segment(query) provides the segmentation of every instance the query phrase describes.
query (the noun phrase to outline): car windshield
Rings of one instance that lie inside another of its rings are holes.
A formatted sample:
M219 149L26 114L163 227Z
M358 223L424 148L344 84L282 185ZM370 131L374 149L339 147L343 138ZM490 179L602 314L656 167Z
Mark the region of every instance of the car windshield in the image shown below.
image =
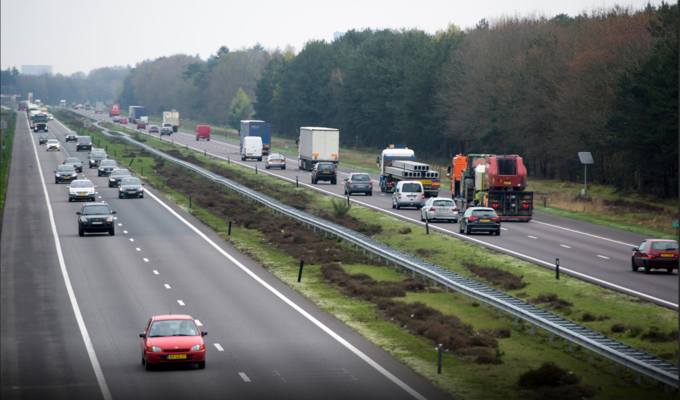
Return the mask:
M121 185L141 185L141 182L136 178L126 178L121 181Z
M652 242L651 250L672 251L678 251L678 243L674 242Z
M370 178L368 174L355 174L354 176L353 174L350 180L363 181L370 181Z
M115 160L103 160L100 165L103 167L112 166L117 166L117 164Z
M434 207L435 206L454 207L454 202L451 200L435 200L433 203Z
M105 157L106 155L106 153L104 152L92 152L91 155L91 157Z
M82 211L82 215L106 215L110 214L110 210L108 206L106 205L90 205L92 206L83 207Z
M497 217L497 214L492 210L473 210L471 217L487 218L490 218Z
M71 187L74 188L88 188L93 187L93 185L91 181L83 180L76 180L71 183Z
M130 175L130 172L127 170L114 170L113 172L112 170L111 176L121 176Z
M332 171L335 169L334 164L327 164L321 163L316 165L318 165L318 170L321 171Z
M41 137L40 135L40 139L47 139L50 137L46 135L42 135Z
M57 171L62 172L67 172L71 171L71 172L75 171L74 167L71 165L61 165L60 167L59 165Z
M156 321L153 323L149 332L149 337L185 336L198 336L199 333L194 322L190 320L164 320L160 321Z
M70 132L66 135L71 136L77 136L77 133L73 131Z
M81 162L80 159L79 159L75 157L70 157L65 160L66 163L79 163Z
M281 155L277 154L275 155L271 155L270 158L272 160L281 160L285 158Z
M58 140L55 139L51 139L47 141L49 142L47 143L54 144L58 143Z
M422 190L421 191L421 187L419 184L411 183L404 183L402 187L402 192L416 193L420 193Z
M87 143L91 142L91 138L88 136L79 136L77 140L82 143L87 142Z

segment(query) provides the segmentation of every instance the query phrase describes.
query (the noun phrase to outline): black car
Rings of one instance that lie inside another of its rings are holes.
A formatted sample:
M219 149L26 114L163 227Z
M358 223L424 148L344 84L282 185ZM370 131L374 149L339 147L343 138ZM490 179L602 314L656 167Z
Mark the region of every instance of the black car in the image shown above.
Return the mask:
M113 116L113 121L114 123L118 123L120 122L120 118L119 116L115 116L114 118Z
M351 173L348 178L345 179L344 195L350 195L353 193L363 193L368 196L372 196L372 182L369 175L366 173Z
M167 135L172 135L173 131L171 128L162 128L160 131L160 136Z
M326 162L320 162L315 165L311 172L311 176L312 184L315 184L319 181L330 181L331 184L337 184L337 172L336 167L334 163Z
M72 165L75 169L78 172L82 173L83 165L82 167L82 162L79 158L75 157L68 157L63 163L63 165Z
M88 158L89 168L95 168L99 166L101 162L102 161L107 159L107 155L105 151L100 149L101 150L94 150L89 154Z
M50 137L47 135L41 135L39 138L39 145L46 144Z
M92 139L88 136L79 136L76 140L77 145L76 148L77 151L84 150L91 151L92 149Z
M108 232L111 236L115 235L115 226L113 214L116 214L116 211L111 211L107 203L84 204L80 211L76 213L78 216L78 231L81 238L87 232Z
M77 143L78 136L77 132L73 131L69 131L65 136L65 142L74 141L76 141Z
M55 184L62 182L69 182L77 179L77 173L73 165L59 165L55 171Z
M106 159L108 160L102 160L99 165L98 172L98 176L108 176L111 172L111 171L119 166L115 160L110 160Z
M492 234L501 235L501 224L498 216L493 208L483 207L472 207L467 209L463 216L460 218L459 225L459 232L468 235L473 232L488 232Z
M119 198L130 197L135 197L144 198L144 188L141 187L146 184L141 182L139 178L129 177L121 179L119 189Z
M113 170L112 170L109 176L109 187L114 187L119 186L122 179L131 177L131 174L129 170L125 169L115 169Z

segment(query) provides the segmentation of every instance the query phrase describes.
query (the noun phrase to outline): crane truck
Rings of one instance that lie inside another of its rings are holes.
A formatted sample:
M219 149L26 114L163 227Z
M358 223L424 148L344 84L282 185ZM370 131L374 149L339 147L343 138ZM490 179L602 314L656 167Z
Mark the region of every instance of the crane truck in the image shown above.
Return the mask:
M528 185L526 168L524 167L522 158L517 155L501 155L471 154L467 156L459 155L455 157L447 175L451 177L452 197L456 203L459 212L464 213L467 208L476 205L494 208L501 221L522 221L527 222L532 219L534 205L532 192L525 190ZM465 168L461 167L465 164Z
M404 145L391 145L382 151L381 155L376 160L377 165L380 170L380 181L379 185L382 192L392 193L399 181L418 181L422 183L426 197L437 197L441 183L439 177L439 173L430 169L428 164L417 162L417 158L413 150L409 149Z

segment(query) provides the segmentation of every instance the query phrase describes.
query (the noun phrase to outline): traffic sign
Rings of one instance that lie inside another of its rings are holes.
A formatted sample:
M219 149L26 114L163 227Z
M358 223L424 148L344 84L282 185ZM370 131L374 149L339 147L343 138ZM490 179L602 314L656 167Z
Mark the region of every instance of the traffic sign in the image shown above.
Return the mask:
M0 129L7 129L7 122L5 120L1 120L3 121L0 121Z
M679 225L679 221L677 220L673 220L672 223L672 227L676 227L676 229Z
M86 127L86 128L90 126L90 121L91 120L88 119L84 120L84 127Z

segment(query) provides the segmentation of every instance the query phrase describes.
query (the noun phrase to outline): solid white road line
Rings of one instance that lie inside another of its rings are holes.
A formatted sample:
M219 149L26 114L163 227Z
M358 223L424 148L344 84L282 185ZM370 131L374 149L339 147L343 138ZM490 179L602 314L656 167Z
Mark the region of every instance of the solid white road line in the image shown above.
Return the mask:
M196 325L200 327L200 326L204 326L203 325L200 321L200 320L197 319L193 320L195 321Z
M572 247L565 245L560 245L560 246L565 248L569 249Z
M605 256L599 255L596 256L604 259L608 259L610 258Z
M153 270L153 273L157 275L160 273L156 270Z
M611 239L596 235L590 234L567 228L561 227L557 225L542 222L534 220L531 221L531 222L553 227L564 230L580 234L599 239L605 240L611 242L628 246L633 246L635 245L631 244Z
M224 351L224 350L220 344L218 343L214 343L214 345L217 349L219 351Z
M167 289L171 289L170 285L168 284L164 284L165 288Z
M146 192L150 196L207 242L220 253L259 283L311 322L363 360L398 386L417 399L421 400L425 400L425 397L421 395L369 357L319 321L296 304L255 274L220 247L197 228L181 216L152 193Z
M181 300L177 300L177 302L178 302L180 306L185 306L185 303Z
M241 372L240 371L239 376L246 382L251 382L251 381L247 376L245 373Z
M51 204L37 150L34 140L30 140L33 146L38 168L38 172L42 183L51 227L61 271L75 316L91 363L102 394L105 400L112 400L112 396L110 392L97 357L77 301L68 273L65 263L59 237L57 231Z

